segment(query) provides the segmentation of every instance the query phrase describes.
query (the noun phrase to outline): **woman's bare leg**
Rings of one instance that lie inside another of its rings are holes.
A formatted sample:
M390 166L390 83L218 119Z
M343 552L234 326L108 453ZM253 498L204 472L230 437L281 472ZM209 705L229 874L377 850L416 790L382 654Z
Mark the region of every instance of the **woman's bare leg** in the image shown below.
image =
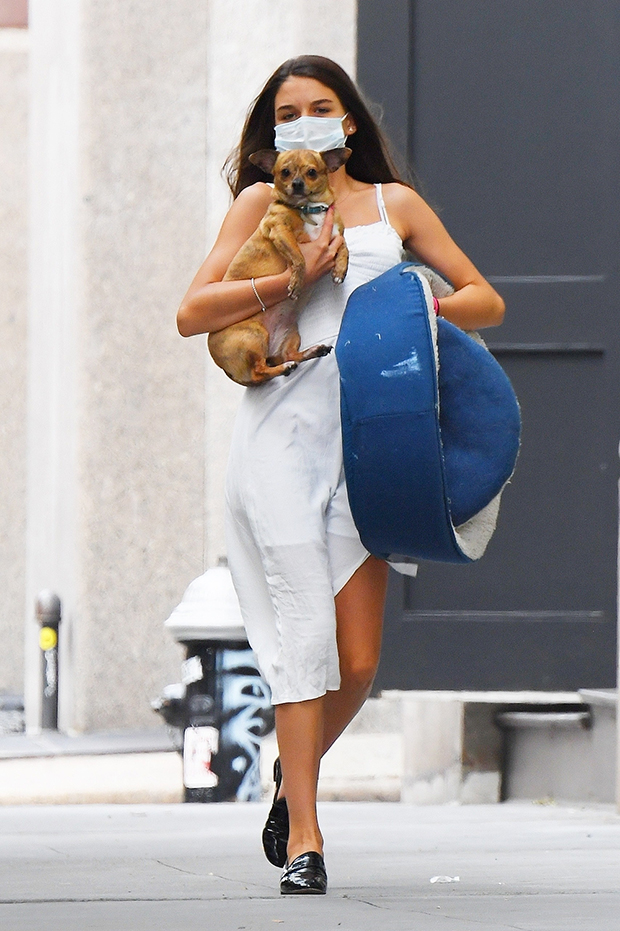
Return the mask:
M339 691L330 691L320 698L302 702L280 704L276 706L276 730L283 776L280 797L286 796L290 827L288 851L289 863L298 855L312 850L323 853L323 840L317 821L316 800L320 759L358 712L370 692L379 660L388 568L386 563L371 556L364 562L336 597L337 635L341 677L341 685Z
M307 701L280 704L275 707L276 729L283 779L286 784L286 791L281 793L286 795L290 827L287 851L289 863L301 854L310 851L323 852L323 840L318 825L316 803L319 766L323 743L324 701L323 697Z
M380 655L384 605L387 585L388 565L383 561L371 556L358 569L336 597L337 637L341 677L340 690L325 693L324 724L322 754L333 744L360 709L370 692L377 668Z

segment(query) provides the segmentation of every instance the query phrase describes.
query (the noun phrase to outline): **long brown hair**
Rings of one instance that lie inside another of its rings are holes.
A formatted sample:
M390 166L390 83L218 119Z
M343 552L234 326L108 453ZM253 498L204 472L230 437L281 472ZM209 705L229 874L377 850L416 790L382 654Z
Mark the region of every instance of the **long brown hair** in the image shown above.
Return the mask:
M224 166L225 176L235 198L243 189L266 178L264 173L249 161L249 156L258 150L274 148L275 96L288 77L295 76L312 78L333 90L344 108L353 118L357 129L347 140L347 146L353 150L346 167L347 173L356 180L369 183L403 182L393 161L386 141L358 90L346 72L332 60L321 56L305 55L287 60L275 71L251 105L243 129L240 144L229 156Z

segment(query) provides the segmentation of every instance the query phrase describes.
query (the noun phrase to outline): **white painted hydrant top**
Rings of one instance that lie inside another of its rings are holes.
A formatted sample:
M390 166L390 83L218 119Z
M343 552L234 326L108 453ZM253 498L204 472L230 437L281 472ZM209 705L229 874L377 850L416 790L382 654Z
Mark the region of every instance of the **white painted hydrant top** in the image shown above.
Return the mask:
M233 640L244 641L246 637L239 604L228 566L219 565L210 569L189 584L181 601L165 622L165 626L177 641L198 640Z

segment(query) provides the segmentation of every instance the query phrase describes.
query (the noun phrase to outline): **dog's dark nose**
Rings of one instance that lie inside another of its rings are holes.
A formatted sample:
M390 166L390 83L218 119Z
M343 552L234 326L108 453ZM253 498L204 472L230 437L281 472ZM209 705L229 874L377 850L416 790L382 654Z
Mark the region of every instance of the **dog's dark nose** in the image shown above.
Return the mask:
M299 194L304 192L304 182L302 178L295 178L292 183L292 188L294 192Z

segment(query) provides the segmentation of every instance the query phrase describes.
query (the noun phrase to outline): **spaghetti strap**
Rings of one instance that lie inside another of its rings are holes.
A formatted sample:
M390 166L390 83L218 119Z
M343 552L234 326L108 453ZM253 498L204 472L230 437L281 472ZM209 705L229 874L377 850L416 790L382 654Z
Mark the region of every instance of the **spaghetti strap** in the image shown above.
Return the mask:
M389 221L384 201L381 182L375 184L377 204L380 217L382 222L389 226L391 225Z

